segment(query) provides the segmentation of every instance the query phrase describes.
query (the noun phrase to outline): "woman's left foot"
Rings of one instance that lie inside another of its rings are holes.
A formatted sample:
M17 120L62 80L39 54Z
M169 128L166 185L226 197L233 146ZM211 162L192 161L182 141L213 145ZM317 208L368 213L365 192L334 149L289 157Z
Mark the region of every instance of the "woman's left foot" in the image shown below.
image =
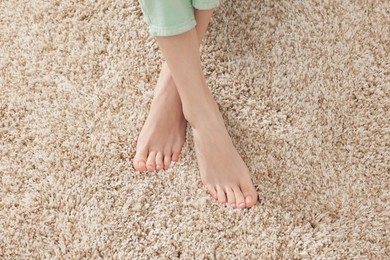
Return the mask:
M155 90L155 94L153 99L148 117L140 133L137 144L136 154L133 160L133 166L139 172L160 170L163 169L167 170L171 164L177 161L182 147L185 141L186 121L183 114L181 101L174 82L171 76L167 65L164 64Z

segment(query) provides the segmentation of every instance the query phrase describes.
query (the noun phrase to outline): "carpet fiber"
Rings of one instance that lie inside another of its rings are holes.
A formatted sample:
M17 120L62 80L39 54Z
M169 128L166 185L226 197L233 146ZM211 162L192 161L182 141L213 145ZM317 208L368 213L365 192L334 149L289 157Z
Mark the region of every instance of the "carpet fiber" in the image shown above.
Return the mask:
M123 258L276 259L295 258L389 258L390 189L389 174L390 1L291 1L258 0L225 1L215 13L202 48L202 59L210 88L219 105L234 143L250 169L260 200L254 208L243 210L225 208L208 196L200 181L190 130L179 163L171 170L138 175L132 168L131 159L135 152L136 139L147 115L163 58L154 39L149 37L137 0L55 1L1 0L0 5L0 225L0 258L47 258Z

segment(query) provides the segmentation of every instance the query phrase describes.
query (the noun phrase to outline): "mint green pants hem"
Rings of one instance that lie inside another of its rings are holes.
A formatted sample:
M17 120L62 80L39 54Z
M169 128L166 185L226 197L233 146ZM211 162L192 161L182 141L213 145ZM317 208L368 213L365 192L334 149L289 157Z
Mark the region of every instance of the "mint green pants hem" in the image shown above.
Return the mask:
M193 4L194 8L201 10L207 10L215 8L219 6L220 1L219 0L215 1L215 0L213 1L193 1Z
M191 29L196 26L195 14L194 13L195 9L204 10L212 9L218 7L220 0L139 0L144 17L144 19L147 23L149 27L149 31L152 36L171 36L180 34L190 30Z
M190 30L196 26L196 19L192 19L187 22L183 22L183 23L177 26L163 27L156 26L152 25L149 25L149 33L153 36L171 36L180 34L186 32Z

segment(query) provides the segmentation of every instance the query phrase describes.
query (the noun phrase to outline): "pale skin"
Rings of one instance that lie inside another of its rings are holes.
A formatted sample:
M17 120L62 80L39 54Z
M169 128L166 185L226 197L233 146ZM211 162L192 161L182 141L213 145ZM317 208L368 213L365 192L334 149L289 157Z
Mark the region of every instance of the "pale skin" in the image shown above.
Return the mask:
M156 40L166 61L163 65L157 84L154 97L148 117L138 139L136 155L133 160L134 169L141 172L168 169L172 162L176 162L179 158L180 152L185 140L186 120L191 125L193 134L196 154L200 171L201 181L206 187L210 195L219 202L225 205L229 205L234 208L250 208L254 206L258 199L257 191L253 185L248 168L236 150L226 129L223 119L216 103L208 87L202 69L199 50L199 46L212 16L212 10L195 10L195 16L198 26L180 35L162 37L158 36Z

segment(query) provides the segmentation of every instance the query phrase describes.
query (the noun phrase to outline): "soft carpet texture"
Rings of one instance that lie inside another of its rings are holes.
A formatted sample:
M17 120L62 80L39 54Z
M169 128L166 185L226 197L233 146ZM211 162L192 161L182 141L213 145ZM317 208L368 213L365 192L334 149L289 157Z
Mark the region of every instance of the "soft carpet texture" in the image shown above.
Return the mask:
M171 170L139 175L132 169L131 160L135 152L136 139L147 115L160 67L163 60L154 39L149 37L137 0L60 1L56 0L1 0L0 5L0 235L0 257L8 259L45 258L123 258L272 259L331 258L382 259L390 257L389 117L390 61L390 1L329 1L257 0L225 1L216 11L202 48L202 58L209 85L219 105L234 143L250 169L261 201L248 211L225 208L208 196L200 182L192 136L189 130L180 162Z

